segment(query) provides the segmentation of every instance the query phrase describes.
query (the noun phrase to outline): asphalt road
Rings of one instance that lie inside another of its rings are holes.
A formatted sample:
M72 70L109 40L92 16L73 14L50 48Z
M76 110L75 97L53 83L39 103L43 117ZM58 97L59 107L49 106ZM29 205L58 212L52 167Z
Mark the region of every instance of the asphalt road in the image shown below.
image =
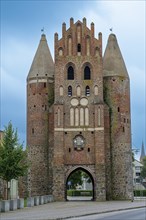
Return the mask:
M36 206L31 207L3 213L0 213L0 220L48 220L71 219L80 220L78 219L94 220L98 219L99 220L105 219L116 220L122 219L123 220L129 220L126 213L119 211L122 210L127 211L131 209L134 214L134 217L130 218L130 220L146 220L144 210L142 207L146 207L146 200L141 200L143 201L133 201L135 202L127 201L109 201L101 202L85 201L81 201L59 202L54 202L42 205ZM110 218L104 218L106 217L112 217ZM79 216L77 217L75 219L75 216ZM81 218L80 216L85 216ZM135 211L133 210L138 209Z
M146 208L137 208L139 209L134 209L122 211L119 211L107 213L92 215L90 215L82 217L72 218L68 218L68 220L146 220Z

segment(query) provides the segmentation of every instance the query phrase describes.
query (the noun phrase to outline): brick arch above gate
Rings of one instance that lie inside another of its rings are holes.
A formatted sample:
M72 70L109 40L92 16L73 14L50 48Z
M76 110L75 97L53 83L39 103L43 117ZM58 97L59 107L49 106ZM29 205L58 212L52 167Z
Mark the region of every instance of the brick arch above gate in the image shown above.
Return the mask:
M95 169L93 165L72 165L74 166L70 165L72 166L67 166L66 168L65 177L65 181L67 181L67 180L70 175L70 174L79 169L83 170L88 173L92 176L94 183L95 181Z

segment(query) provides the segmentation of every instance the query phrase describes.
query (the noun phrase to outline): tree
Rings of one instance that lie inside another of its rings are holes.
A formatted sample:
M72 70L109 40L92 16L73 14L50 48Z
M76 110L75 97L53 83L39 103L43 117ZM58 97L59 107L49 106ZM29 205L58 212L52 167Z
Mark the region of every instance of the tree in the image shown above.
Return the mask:
M23 176L27 173L28 167L27 157L27 153L26 149L24 152L23 148L23 144L19 144L17 132L17 128L16 130L13 129L11 121L10 123L9 121L8 126L5 126L4 135L4 136L0 145L0 177L7 182L7 200L8 198L8 182L9 182L13 179L17 179L21 176Z
M141 177L146 178L146 155L143 159L143 166L141 172Z
M71 182L71 185L72 189L76 189L76 188L79 184L81 187L83 183L83 179L87 179L85 180L89 183L93 182L92 181L89 175L85 172L81 170L78 170L73 173L71 175L68 180L68 182Z
M71 182L71 187L72 189L76 189L77 184L78 185L82 185L83 184L82 175L82 171L81 170L77 170L77 171L71 174L68 180L68 182Z
M82 172L83 179L84 178L85 178L87 182L87 183L91 183L92 181L90 177L86 172Z

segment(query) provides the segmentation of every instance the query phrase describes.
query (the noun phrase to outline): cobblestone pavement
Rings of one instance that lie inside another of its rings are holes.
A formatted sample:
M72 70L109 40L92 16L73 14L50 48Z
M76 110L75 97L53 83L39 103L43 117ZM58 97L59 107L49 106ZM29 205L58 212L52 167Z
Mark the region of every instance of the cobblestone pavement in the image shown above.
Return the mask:
M0 213L0 220L52 220L67 219L68 217L83 216L90 214L99 213L109 212L114 211L130 209L138 208L142 207L146 207L146 200L142 200L138 201L133 201L135 202L127 201L108 201L102 202L84 201L80 201L60 202L55 202L29 208L25 208L20 210L7 212L5 213Z

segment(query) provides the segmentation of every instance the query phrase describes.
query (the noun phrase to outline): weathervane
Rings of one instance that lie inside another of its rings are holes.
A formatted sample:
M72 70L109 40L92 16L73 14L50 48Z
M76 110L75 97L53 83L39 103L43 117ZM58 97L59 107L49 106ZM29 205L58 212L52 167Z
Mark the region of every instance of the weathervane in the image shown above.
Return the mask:
M44 34L44 26L41 30L42 34Z
M113 32L113 28L111 28L109 29L111 33Z

